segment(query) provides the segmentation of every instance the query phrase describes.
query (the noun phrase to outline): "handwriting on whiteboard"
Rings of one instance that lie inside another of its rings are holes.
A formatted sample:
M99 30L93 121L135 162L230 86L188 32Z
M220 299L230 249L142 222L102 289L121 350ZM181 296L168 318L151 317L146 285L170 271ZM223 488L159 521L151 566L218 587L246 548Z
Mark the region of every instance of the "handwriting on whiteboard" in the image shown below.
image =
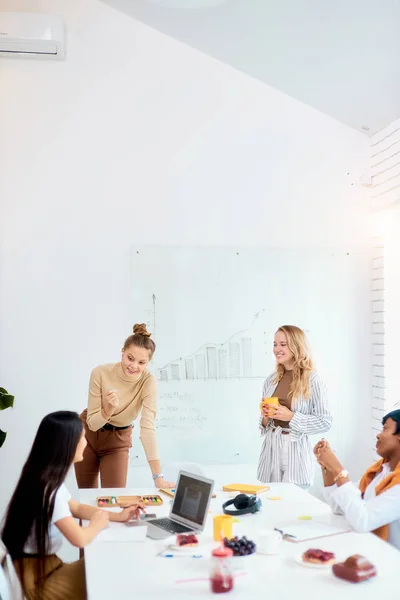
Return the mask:
M158 412L155 424L157 429L165 428L183 431L203 430L207 421L207 417L199 406L195 404L195 400L185 393L175 392L164 393L160 398Z

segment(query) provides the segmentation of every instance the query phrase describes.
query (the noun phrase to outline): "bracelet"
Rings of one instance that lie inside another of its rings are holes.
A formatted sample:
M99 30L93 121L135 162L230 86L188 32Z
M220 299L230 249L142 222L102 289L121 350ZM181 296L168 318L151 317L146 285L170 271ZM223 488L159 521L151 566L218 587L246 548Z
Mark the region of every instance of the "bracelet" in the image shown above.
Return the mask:
M159 474L154 474L152 475L153 481L154 481L159 478L163 478L164 477L163 473L157 473Z
M333 479L334 483L337 483L338 480L342 478L346 478L350 475L349 474L347 470L343 470Z

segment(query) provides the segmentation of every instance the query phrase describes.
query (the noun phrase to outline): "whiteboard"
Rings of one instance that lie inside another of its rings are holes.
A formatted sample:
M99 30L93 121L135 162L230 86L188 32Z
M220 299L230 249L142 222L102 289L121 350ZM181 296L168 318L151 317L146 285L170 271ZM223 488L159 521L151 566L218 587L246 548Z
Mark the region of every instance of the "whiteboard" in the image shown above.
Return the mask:
M368 258L365 254L327 249L305 249L205 247L141 246L132 248L131 253L129 318L131 323L145 322L157 345L150 369L158 379L159 397L156 427L161 456L164 463L172 461L192 461L204 464L257 463L261 442L258 429L259 405L264 380L274 369L272 350L273 335L280 324L294 324L304 329L309 337L319 372L336 373L343 370L347 356L350 366L346 388L350 398L355 392L351 378L358 341L350 339L349 332L354 333L355 319L366 301L365 286L368 275ZM140 465L146 462L140 443L135 438L130 465Z

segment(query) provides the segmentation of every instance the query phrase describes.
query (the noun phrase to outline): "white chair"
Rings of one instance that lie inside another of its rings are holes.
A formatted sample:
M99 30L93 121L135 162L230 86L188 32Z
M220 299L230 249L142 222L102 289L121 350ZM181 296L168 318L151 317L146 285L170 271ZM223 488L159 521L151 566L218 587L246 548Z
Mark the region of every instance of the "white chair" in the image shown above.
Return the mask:
M0 600L12 600L12 593L11 588L7 579L6 574L2 566L0 566Z
M11 557L0 538L0 600L23 600L25 599L20 582L14 567Z
M173 482L177 481L178 474L181 470L197 475L204 477L207 477L206 473L203 467L197 463L183 462L171 462L164 467L163 472L165 480Z

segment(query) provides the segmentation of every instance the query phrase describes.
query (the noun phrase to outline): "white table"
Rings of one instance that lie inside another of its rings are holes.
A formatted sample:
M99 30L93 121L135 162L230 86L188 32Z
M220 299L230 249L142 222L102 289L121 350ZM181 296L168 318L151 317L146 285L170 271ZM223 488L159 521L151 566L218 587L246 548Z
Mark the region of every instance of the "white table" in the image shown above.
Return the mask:
M325 600L349 599L358 600L393 592L397 588L398 580L397 570L400 565L400 552L372 534L358 534L349 532L309 542L297 543L283 542L281 553L276 556L255 555L232 560L241 561L246 574L235 579L235 589L226 596L248 599L250 595L258 592L269 595L275 592L277 596L302 598L315 592ZM218 498L211 500L211 509L205 530L200 538L201 547L206 548L203 558L180 557L164 558L156 555L168 545L168 541L124 542L101 542L94 540L85 550L86 577L89 600L116 600L129 597L135 598L190 599L201 597L216 597L211 593L208 580L188 583L176 583L179 579L208 578L211 560L206 556L211 546L213 515L221 513L221 505L230 495L215 490ZM236 535L247 535L249 539L255 539L259 530L282 525L302 515L308 515L319 521L339 526L346 525L343 517L332 515L328 506L306 492L291 484L271 484L269 492L263 496L263 510L256 514L242 516L236 526ZM294 557L312 546L335 552L338 559L342 560L353 554L363 554L377 567L378 575L375 579L359 584L353 584L335 578L330 569L314 569L303 567L295 562ZM80 502L95 505L95 498L99 495L126 495L155 494L155 489L123 489L80 490ZM151 511L162 517L169 513L170 501L165 497L163 506ZM267 496L280 496L281 500L269 500ZM125 527L114 523L114 527Z

